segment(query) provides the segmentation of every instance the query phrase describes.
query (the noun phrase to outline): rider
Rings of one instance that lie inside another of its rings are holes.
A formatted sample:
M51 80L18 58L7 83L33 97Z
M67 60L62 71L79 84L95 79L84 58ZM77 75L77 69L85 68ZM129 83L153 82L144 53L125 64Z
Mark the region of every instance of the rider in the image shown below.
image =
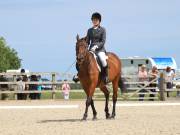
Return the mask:
M104 74L103 77L103 81L106 83L108 83L109 79L108 81L108 67L106 59L107 59L105 47L106 36L106 32L105 28L100 25L101 21L101 14L96 12L94 13L93 13L91 18L93 25L93 27L88 29L87 36L87 42L89 46L88 48L90 52L91 51L94 52L99 58L103 67ZM75 77L72 79L76 82L79 80L77 79L79 78Z

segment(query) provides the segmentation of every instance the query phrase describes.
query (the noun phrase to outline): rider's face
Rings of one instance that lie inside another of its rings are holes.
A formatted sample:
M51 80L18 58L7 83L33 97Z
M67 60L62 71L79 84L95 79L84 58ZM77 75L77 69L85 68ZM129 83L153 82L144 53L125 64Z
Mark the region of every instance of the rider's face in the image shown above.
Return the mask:
M93 18L95 19L92 19L93 26L96 27L100 25L100 23L99 19Z

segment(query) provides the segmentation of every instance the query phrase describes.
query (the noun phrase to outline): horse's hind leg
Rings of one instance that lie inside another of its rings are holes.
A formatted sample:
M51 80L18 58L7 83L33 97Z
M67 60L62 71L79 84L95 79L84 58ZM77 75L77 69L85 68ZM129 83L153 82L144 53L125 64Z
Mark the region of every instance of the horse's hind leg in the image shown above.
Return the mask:
M109 93L110 93L105 85L100 88L103 92L105 96L106 100L105 105L105 110L104 110L106 114L106 119L109 119L110 117L108 105L109 101Z
M93 98L91 101L91 106L93 113L93 120L96 120L97 118L97 113L95 108Z
M116 112L116 108L117 96L118 88L119 76L118 76L113 80L112 85L113 83L113 98L112 96L113 103L113 107L112 114L111 118L115 118Z

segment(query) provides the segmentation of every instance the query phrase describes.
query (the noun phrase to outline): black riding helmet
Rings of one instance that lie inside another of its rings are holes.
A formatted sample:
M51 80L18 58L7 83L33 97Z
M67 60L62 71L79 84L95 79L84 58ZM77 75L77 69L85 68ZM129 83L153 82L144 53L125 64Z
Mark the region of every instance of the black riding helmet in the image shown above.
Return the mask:
M96 19L98 19L101 23L101 14L97 12L96 12L92 14L91 20Z

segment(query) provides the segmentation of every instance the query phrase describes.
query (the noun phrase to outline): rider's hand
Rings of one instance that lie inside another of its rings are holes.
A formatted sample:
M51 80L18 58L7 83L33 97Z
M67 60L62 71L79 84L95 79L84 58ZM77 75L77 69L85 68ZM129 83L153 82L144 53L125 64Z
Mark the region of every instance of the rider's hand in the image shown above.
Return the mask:
M91 51L95 52L95 51L98 47L99 46L95 45L91 48Z

